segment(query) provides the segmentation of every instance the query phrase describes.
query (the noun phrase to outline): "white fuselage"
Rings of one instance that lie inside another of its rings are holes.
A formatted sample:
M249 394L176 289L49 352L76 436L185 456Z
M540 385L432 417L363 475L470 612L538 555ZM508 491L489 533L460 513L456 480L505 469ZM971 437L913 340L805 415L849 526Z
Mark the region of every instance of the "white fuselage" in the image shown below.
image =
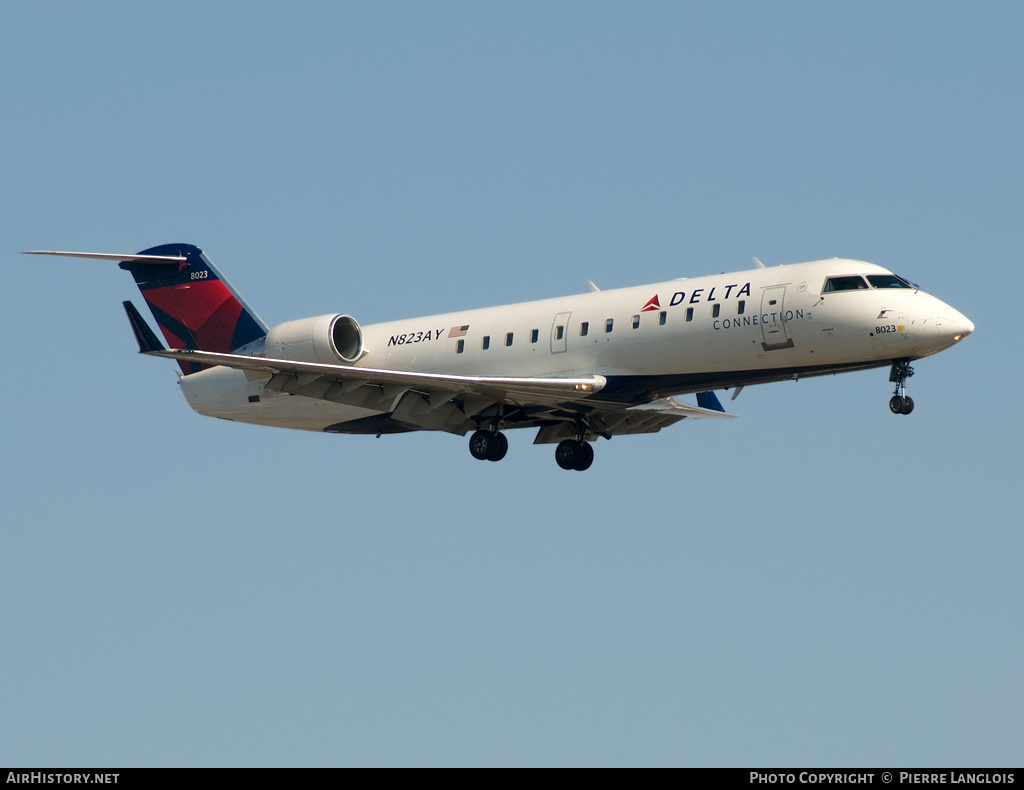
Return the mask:
M391 370L483 376L605 376L609 384L594 398L633 404L673 395L888 365L892 360L920 358L945 349L974 329L970 321L949 305L922 291L906 287L874 287L824 292L828 277L890 274L881 267L858 261L836 259L722 274L362 326L365 353L354 365ZM217 367L181 378L181 386L192 407L202 414L246 422L319 431L382 411L266 391L267 378L251 380L241 371Z

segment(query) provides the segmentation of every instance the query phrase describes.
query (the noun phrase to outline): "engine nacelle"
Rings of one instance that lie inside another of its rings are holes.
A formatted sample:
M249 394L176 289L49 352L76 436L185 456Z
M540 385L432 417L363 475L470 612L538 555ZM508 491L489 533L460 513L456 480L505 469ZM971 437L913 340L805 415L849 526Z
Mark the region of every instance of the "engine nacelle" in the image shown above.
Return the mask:
M358 322L349 315L326 315L283 323L271 329L266 336L263 353L264 357L306 362L336 364L340 361L350 364L358 360L363 355L363 335Z

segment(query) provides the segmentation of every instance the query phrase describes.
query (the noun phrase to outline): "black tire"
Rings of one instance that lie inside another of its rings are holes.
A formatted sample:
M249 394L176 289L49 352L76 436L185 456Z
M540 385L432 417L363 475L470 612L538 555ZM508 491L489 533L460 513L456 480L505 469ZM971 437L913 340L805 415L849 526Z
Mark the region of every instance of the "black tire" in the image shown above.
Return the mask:
M495 434L495 450L486 459L495 462L502 460L508 452L508 442L507 437L501 432Z
M904 404L900 414L909 415L913 411L914 407L914 403L913 399L906 395L903 400L904 400Z
M592 445L588 442L582 442L580 448L580 459L578 465L574 468L578 471L585 471L592 465L595 453Z
M494 454L498 446L498 441L495 434L489 431L483 430L477 430L472 435L469 441L469 448L472 456L479 460L487 460Z
M895 414L902 414L904 407L904 398L898 395L894 395L890 400L889 405L891 411Z
M570 439L566 439L559 443L555 452L556 462L560 468L567 470L574 470L578 468L582 452L580 443Z

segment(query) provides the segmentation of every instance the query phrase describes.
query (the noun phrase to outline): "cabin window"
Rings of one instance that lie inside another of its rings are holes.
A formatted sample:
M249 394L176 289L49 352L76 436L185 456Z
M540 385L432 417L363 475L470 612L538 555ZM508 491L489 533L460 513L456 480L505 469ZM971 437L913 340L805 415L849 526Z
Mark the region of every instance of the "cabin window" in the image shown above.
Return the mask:
M688 307L686 310L685 321L689 322L693 320L694 308Z
M564 335L564 325L557 325L555 333L556 340L562 340Z
M533 343L537 343L539 338L539 329L531 329L530 342Z
M823 290L824 293L833 292L867 289L867 284L861 276L838 276L827 278Z
M737 304L737 314L740 315L744 314L745 308L745 300L740 300Z
M873 288L912 288L912 285L898 276L890 274L884 275L868 275L867 279Z
M613 326L614 320L610 318L606 319L605 326L605 332L610 334L613 330Z
M721 308L720 304L717 303L713 305L713 318L718 318L720 314Z
M589 322L581 322L579 332L580 336L587 336L589 329Z
M460 339L457 341L456 352L459 354L463 353L464 349L465 343L464 339Z
M505 346L507 347L513 345L513 332L508 332L505 337Z
M485 350L489 349L490 339L489 335L482 338L482 349Z
M640 324L640 318L639 314L632 316L632 329L638 329Z

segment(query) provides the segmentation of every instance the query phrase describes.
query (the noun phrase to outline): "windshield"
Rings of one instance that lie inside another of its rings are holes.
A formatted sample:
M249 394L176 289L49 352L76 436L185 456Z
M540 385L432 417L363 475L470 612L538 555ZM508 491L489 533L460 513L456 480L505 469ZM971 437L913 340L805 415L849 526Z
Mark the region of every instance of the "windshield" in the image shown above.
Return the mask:
M889 274L883 275L868 275L868 280L873 287L878 288L912 288L912 286L905 280L895 275Z
M827 277L823 291L827 293L832 292L867 289L868 285L861 276L849 276Z
M916 289L916 287L908 281L898 276L891 274L870 274L865 277L860 275L849 275L828 277L825 281L822 293L829 293L847 291L875 289Z

